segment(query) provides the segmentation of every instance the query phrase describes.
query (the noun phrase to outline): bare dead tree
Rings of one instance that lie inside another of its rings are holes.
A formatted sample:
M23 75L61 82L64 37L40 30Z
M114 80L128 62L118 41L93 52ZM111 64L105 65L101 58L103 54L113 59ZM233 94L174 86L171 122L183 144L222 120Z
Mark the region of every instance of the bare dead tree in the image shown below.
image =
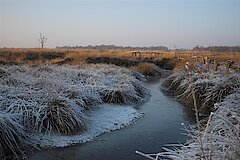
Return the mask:
M47 37L45 36L41 33L40 32L40 37L39 42L41 43L42 49L44 47L44 43L47 41Z

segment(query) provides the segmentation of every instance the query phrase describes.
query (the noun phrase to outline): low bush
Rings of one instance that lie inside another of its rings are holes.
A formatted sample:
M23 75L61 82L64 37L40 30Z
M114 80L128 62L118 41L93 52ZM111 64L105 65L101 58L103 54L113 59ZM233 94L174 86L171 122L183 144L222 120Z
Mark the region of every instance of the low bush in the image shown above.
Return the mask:
M168 58L164 58L161 60L156 62L156 65L160 67L161 68L168 70L173 70L175 66L175 65L172 59Z
M135 70L143 74L143 75L150 76L159 76L160 74L160 70L156 65L152 63L151 63L144 62L140 63L134 67Z

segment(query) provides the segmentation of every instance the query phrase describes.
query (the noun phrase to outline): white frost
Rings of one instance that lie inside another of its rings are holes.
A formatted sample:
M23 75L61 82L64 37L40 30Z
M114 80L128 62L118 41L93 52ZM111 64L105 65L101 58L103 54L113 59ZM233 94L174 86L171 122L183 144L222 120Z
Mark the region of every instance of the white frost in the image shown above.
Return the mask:
M76 135L67 136L57 135L43 135L39 138L37 134L37 139L40 139L41 139L40 144L41 147L63 147L68 146L72 144L79 143L84 143L92 140L96 137L106 132L110 132L127 126L131 124L138 118L142 116L142 114L131 106L109 105L105 104L93 109L94 110L87 111L86 115L86 119L84 120L86 128L86 132L80 133Z

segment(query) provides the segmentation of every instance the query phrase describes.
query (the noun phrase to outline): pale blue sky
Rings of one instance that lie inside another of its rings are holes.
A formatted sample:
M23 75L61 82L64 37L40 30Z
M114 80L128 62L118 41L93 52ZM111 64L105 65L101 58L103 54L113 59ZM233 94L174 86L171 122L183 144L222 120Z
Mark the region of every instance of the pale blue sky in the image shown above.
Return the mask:
M100 0L90 1L75 1L42 0L44 1L30 0L26 1L22 0L0 0L0 47L39 47L40 45L38 41L39 33L45 34L48 38L46 45L48 47L53 47L65 45L94 45L107 44L139 46L148 46L163 45L173 49L174 44L179 48L191 48L197 45L202 45L206 46L213 45L240 45L240 0L214 0L210 1L204 0L197 0L185 1L179 0L139 1L135 0L107 1Z

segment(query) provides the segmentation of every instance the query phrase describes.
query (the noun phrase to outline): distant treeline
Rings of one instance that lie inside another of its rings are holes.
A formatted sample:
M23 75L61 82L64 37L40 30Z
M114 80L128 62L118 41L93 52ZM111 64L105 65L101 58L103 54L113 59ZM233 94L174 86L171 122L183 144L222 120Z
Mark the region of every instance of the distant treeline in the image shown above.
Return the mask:
M158 46L142 47L137 47L127 46L123 46L107 45L98 45L92 46L94 45L89 45L87 46L57 46L56 48L72 49L97 49L101 50L116 49L124 49L139 50L162 50L167 51L168 49L167 47L163 46Z
M197 46L193 48L193 50L198 51L205 51L220 52L240 52L240 46L231 46L233 47L227 46L215 46L201 47Z

